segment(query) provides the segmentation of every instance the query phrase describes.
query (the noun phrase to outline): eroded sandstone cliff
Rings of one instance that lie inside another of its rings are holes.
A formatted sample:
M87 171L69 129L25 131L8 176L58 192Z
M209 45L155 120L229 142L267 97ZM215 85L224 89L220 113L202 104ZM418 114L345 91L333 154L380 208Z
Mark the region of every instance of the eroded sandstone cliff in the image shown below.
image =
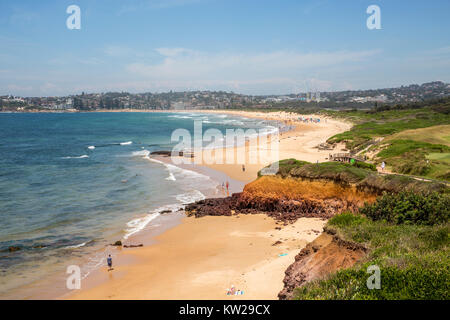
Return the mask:
M375 194L359 191L355 186L339 184L333 181L319 180L305 180L293 178L282 178L278 176L264 176L246 185L242 193L236 193L229 197L206 199L186 206L186 214L198 217L209 215L215 216L222 215L245 214L264 213L278 220L286 222L293 222L301 217L310 217L329 218L344 211L355 211L366 202L372 202L377 198Z

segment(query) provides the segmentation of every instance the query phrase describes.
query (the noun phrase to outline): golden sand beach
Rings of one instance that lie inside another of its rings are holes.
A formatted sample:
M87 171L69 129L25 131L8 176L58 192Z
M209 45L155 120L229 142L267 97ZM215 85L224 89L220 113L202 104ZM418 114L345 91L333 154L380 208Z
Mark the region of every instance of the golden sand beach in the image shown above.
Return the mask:
M277 295L283 286L284 271L294 260L295 255L309 242L313 241L321 232L326 221L316 218L302 218L289 225L282 225L264 214L193 218L184 217L180 224L166 231L154 239L157 243L140 248L117 249L119 258L110 272L104 267L83 281L82 288L60 298L66 299L277 299ZM332 151L320 151L315 147L330 137L351 127L349 123L321 117L321 123L304 123L296 121L298 115L283 112L269 113L234 111L209 111L250 117L283 121L292 125L296 128L279 136L279 159L294 158L313 162L326 160ZM208 168L225 173L231 179L248 182L256 179L258 170L269 163L247 164L245 172L242 171L242 164L206 164ZM245 293L241 295L229 296L225 292L233 285ZM249 152L243 147L235 147L235 152ZM313 115L307 117L319 117Z

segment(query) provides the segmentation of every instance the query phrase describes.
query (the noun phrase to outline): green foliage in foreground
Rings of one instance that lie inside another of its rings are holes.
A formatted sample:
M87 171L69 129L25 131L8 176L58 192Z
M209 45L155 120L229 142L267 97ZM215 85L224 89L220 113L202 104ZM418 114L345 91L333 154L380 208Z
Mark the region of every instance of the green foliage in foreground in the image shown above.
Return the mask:
M411 300L428 299L437 300L441 299L446 300L450 299L449 288L449 280L448 269L441 268L427 269L412 267L401 269L394 267L386 267L381 269L381 287L379 290L375 289L369 290L366 284L367 278L371 275L366 272L364 268L358 269L349 269L338 271L335 276L327 280L321 281L312 285L297 289L296 296L297 299L328 299L377 300ZM364 266L367 268L368 264Z
M313 281L294 291L294 299L446 299L450 299L450 256L449 243L450 225L447 212L445 222L433 225L402 223L400 221L416 221L428 223L432 213L428 212L419 219L407 219L393 218L394 212L388 215L396 224L383 220L375 221L361 214L345 213L333 217L327 224L327 228L334 231L342 239L362 244L369 248L369 252L365 258L351 268L338 271L321 280ZM419 212L434 209L425 207L419 208L424 203L434 203L439 206L442 199L419 200L416 205L411 205L409 196L404 195L399 204L395 206L391 202L391 210L401 216L410 210ZM370 274L366 272L369 265L377 265L381 272L381 289L368 289L366 282ZM373 205L374 208L380 207L384 201L389 202L395 200L386 194L383 198L387 199ZM410 209L401 210L405 207Z
M400 224L419 224L432 225L442 223L448 221L450 212L450 196L447 194L432 193L428 195L418 194L407 192L402 192L398 194L387 194L377 199L375 203L370 205L366 204L359 212L374 221L380 220L384 220L391 223Z

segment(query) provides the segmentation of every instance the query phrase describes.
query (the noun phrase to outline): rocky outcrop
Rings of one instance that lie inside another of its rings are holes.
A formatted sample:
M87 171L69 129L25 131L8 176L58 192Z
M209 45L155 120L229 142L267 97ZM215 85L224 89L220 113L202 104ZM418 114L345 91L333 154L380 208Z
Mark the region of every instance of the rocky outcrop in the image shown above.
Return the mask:
M285 273L285 277L283 281L284 287L277 297L282 300L291 299L295 289L310 281L323 278L329 274L343 268L348 268L352 266L366 254L367 250L365 247L359 244L343 240L325 228L325 232L304 248L300 252L295 258L295 262L289 266Z
M208 216L229 216L235 214L253 214L264 213L277 220L292 224L300 217L315 217L327 219L344 211L355 211L367 201L373 201L375 196L358 191L354 188L341 186L333 182L313 181L304 181L291 178L283 179L279 177L263 177L247 185L242 193L236 193L229 197L208 199L203 200L187 205L185 209L187 214L197 217Z

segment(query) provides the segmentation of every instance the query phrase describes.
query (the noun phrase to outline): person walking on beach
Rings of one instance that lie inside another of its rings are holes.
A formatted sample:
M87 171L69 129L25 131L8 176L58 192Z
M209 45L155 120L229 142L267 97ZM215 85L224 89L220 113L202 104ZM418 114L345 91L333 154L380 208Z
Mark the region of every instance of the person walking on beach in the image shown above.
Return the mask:
M109 267L108 271L112 270L112 260L111 255L108 255L107 261L108 269Z
M229 196L229 183L227 179L226 184L227 196Z
M245 172L245 165L243 163L242 167L242 171Z

